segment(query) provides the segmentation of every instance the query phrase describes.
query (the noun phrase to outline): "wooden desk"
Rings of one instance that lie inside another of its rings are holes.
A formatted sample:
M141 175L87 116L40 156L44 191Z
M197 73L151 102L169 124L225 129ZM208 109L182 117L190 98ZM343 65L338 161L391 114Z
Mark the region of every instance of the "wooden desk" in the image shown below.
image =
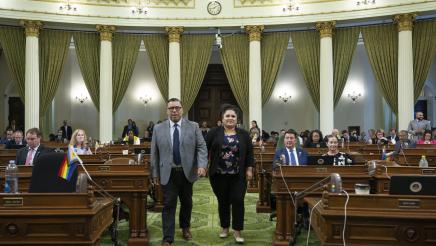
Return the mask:
M105 198L99 198L95 199L93 192L84 193L46 193L0 194L0 245L99 245L99 240L101 235L104 231L112 222L113 201Z
M436 245L436 197L432 196L414 196L388 195L384 194L380 195L360 195L350 194L349 201L347 207L347 221L345 235L346 245L388 245L403 246L418 245L422 246L427 245ZM334 194L324 193L320 203L314 210L312 217L312 226L322 245L342 245L342 233L344 218L344 206L346 198L344 194ZM321 198L306 198L311 209Z
M86 164L86 167L91 177L105 190L116 197L120 197L125 204L129 207L130 214L129 223L129 236L128 245L144 245L148 244L148 235L146 218L147 208L146 210L147 198L147 194L149 190L149 177L150 173L148 165L134 165L116 164L110 165ZM28 189L32 172L32 166L18 166L19 178L19 190L25 193ZM0 172L0 184L3 191L4 184L4 172ZM80 165L78 171L83 172Z
M302 166L284 166L281 173L280 169L274 170L272 176L273 180L272 187L272 193L276 194L277 206L276 210L277 214L276 230L273 239L274 245L288 245L290 240L294 240L293 236L294 230L294 226L293 222L295 219L294 205L284 182L285 181L288 187L291 192L301 191L328 176L332 173L339 173L342 179L343 187L346 190L350 192L354 191L354 185L357 183L368 183L371 178L368 174L367 167L365 166Z

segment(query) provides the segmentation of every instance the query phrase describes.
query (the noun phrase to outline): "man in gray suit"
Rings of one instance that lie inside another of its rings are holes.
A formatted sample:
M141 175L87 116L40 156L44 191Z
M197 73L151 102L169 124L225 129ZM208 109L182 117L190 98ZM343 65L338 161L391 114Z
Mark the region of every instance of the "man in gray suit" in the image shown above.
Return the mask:
M192 186L199 176L201 177L206 175L207 162L207 148L203 137L197 123L182 118L183 112L181 101L176 98L170 98L167 104L167 114L169 119L155 126L153 130L151 149L151 163L153 182L156 184L161 183L162 187L164 207L162 213L162 220L163 236L162 245L169 245L174 241L175 221L175 215L177 203L178 196L181 204L179 218L179 223L182 230L182 235L185 240L191 240L190 223L192 208Z
M423 112L418 111L417 113L416 111L416 119L410 121L408 128L408 133L412 135L415 141L419 139L422 139L424 131L427 130L431 130L431 125L430 121L424 119L424 115Z

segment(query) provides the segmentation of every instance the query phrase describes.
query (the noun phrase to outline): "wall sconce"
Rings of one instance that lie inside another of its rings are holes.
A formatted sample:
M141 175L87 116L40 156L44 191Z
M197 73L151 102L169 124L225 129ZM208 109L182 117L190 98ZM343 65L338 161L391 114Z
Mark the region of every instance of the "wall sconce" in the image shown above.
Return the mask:
M132 14L143 15L141 14L146 15L148 13L148 9L147 5L144 6L141 2L141 0L138 0L138 2L137 6L131 8L131 12ZM150 4L150 1L148 1L148 4Z
M59 8L60 11L77 11L77 8L75 6L71 5L69 0L67 0L65 4L62 4Z
M288 97L287 93L285 93L279 96L280 101L281 100L285 103L286 103L290 100L292 96L289 95Z
M88 98L89 97L82 95L84 94L80 94L80 96L76 96L75 99L79 101L80 103L84 103Z
M357 1L356 4L357 6L364 5L375 4L376 2L376 0L360 0L362 1Z
M297 5L299 5L297 1L295 0L288 0L288 3L286 4L285 5L282 9L283 12L288 12L299 11L300 7Z
M361 93L357 94L356 93L354 90L352 94L348 94L347 96L351 99L353 103L357 103L357 99L362 96Z
M152 100L151 96L145 95L143 97L142 95L139 99L143 102L145 106Z

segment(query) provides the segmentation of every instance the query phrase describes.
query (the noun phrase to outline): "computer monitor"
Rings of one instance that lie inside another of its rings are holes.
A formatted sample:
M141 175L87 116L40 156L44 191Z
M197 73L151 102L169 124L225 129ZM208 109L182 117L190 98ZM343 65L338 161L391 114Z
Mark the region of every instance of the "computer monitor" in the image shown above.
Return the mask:
M421 176L403 175L401 176L391 176L389 194L396 195L436 195L436 176Z

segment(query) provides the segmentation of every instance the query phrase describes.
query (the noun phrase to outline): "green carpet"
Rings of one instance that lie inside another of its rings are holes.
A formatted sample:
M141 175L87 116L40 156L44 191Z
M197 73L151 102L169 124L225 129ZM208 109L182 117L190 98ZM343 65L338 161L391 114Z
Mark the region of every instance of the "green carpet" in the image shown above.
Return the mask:
M208 179L202 179L194 184L193 199L193 209L191 223L191 230L194 240L187 242L182 239L181 232L178 226L178 211L176 215L176 227L175 242L171 245L219 245L223 246L232 245L237 245L232 236L225 239L218 238L218 234L220 230L217 206L217 201L211 189ZM245 221L243 235L245 239L245 245L253 246L272 245L272 237L275 227L275 221L269 221L269 214L260 214L256 213L256 202L258 199L258 193L247 193L245 200ZM150 245L160 245L162 237L161 226L161 213L148 212L147 219L150 241ZM122 220L119 225L119 238L123 245L127 245L128 231L128 222ZM306 240L307 232L303 231L297 239L297 246L306 245ZM101 245L113 245L107 232L102 236ZM310 234L309 245L313 246L320 245L314 234Z

